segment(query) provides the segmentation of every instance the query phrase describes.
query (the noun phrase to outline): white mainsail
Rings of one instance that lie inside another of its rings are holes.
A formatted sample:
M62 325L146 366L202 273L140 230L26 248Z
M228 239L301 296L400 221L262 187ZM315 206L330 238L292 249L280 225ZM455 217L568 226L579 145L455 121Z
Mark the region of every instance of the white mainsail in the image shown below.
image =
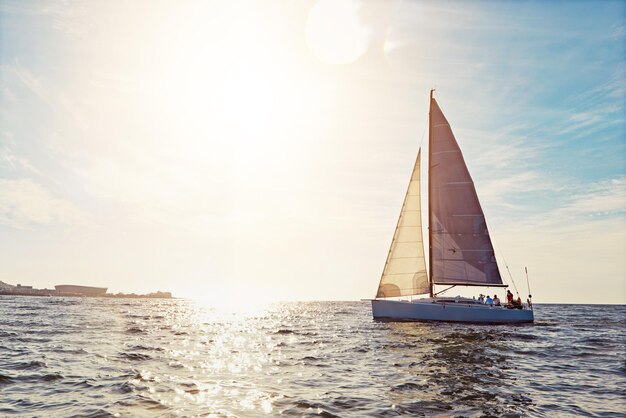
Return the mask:
M454 285L479 285L494 286L502 285L502 279L499 272L491 240L488 231L483 211L479 202L473 182L451 128L434 98L431 98L430 115L429 164L429 227L431 251L430 255L432 280L433 284Z
M382 298L386 297L407 296L428 293L429 289L425 260L422 230L422 219L420 195L420 151L418 155L413 171L397 225L394 234L392 242L379 285L376 297Z

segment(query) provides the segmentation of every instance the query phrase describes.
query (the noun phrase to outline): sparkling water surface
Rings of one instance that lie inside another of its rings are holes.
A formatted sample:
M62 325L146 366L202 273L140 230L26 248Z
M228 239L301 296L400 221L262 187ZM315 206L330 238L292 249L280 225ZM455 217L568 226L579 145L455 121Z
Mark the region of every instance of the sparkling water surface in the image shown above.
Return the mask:
M368 302L304 302L278 303L240 313L206 308L188 300L142 300L95 298L57 298L0 296L0 416L104 416L136 417L219 416L257 417L288 416L364 417L369 416L603 416L607 417L626 416L626 306L574 305L536 305L533 325L477 325L381 322L372 320Z

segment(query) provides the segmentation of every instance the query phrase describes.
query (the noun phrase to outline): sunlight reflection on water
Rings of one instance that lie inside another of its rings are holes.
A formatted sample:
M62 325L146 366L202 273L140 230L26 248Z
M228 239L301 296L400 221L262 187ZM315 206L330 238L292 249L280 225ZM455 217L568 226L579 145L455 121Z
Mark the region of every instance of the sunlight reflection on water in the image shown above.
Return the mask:
M309 302L248 305L242 310L211 307L187 300L119 300L94 299L0 298L0 315L7 320L0 332L4 346L0 375L0 414L63 416L71 415L118 416L203 416L316 415L337 416L424 415L509 416L600 415L614 416L626 406L622 396L625 380L621 361L624 357L623 308L538 306L535 326L486 326L449 324L391 323L372 321L369 305L357 302ZM601 316L604 326L600 329L596 326Z

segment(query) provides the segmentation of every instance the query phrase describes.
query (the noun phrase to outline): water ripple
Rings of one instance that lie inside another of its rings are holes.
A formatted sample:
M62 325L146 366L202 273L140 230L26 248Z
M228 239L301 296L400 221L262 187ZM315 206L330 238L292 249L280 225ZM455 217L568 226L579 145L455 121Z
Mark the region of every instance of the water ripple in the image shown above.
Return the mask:
M608 416L626 416L626 337L624 329L625 306L536 305L537 324L526 326L499 326L385 322L372 320L369 304L356 302L311 302L275 304L257 312L236 313L219 311L182 300L142 300L0 297L0 315L3 319L0 349L0 415L53 416L229 416L248 417L286 415L291 416L361 417L366 416Z

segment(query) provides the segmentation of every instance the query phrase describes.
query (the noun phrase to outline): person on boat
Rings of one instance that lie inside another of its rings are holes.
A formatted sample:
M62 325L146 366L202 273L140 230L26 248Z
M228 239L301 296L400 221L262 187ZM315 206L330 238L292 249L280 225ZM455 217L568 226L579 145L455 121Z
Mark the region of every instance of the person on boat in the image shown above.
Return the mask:
M482 294L480 294L478 300L479 303L483 304L485 302L484 297L484 295Z
M493 306L494 302L492 298L488 295L486 297L485 303L488 305Z
M529 294L527 301L528 308L531 309L532 309L532 299L531 301L532 295Z
M513 299L511 306L512 308L517 309L522 309L521 299L519 296L517 299Z
M493 302L495 306L501 306L501 302L497 295L498 294L494 295Z
M507 304L512 306L514 297L511 291L509 290L507 290Z

